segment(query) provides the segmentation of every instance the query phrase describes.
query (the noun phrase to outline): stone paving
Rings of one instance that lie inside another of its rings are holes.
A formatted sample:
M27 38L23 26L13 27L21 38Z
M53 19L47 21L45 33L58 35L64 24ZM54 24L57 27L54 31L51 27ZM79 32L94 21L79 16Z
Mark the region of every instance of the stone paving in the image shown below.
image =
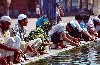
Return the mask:
M37 26L35 25L36 23L37 18L28 18L28 24L25 28L27 29L27 34L31 31ZM68 22L74 19L74 17L72 16L70 17L62 17L62 22ZM12 19L11 22L11 27L15 24L17 23L17 19Z

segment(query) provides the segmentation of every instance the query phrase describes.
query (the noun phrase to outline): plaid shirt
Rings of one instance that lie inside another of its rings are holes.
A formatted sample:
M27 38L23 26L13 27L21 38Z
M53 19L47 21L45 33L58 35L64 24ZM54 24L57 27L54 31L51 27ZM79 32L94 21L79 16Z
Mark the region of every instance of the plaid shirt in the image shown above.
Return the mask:
M12 29L12 35L18 35L21 39L21 41L24 41L25 36L26 32L26 29L25 28L20 26L19 24L15 24Z

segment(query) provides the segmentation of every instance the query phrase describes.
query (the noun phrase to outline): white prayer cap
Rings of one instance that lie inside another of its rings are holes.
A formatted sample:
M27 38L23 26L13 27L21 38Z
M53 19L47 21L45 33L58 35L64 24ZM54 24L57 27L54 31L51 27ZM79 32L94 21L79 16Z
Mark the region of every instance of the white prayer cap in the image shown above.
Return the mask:
M18 20L22 20L26 18L27 18L27 16L23 14L21 14L18 16Z
M10 21L12 19L8 16L2 16L1 19L1 21L6 22Z
M100 19L97 17L93 17L93 21L94 20L98 22L100 22Z

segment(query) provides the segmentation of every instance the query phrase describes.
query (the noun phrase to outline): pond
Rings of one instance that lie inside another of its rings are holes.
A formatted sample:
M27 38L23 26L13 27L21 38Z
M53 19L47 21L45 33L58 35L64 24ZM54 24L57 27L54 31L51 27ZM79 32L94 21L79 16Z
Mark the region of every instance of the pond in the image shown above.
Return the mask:
M49 57L48 57L45 59L40 60L34 63L31 62L30 64L25 64L28 65L100 65L100 43L92 43L78 47L76 47L72 49L62 52L57 55Z

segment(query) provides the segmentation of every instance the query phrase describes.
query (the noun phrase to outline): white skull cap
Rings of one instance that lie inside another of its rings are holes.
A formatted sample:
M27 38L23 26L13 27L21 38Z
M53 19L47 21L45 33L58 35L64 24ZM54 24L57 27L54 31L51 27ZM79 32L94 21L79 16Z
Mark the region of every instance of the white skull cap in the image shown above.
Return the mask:
M27 16L23 14L21 14L18 16L18 20L22 20L26 18L27 18Z
M97 17L93 17L93 21L94 20L98 22L100 22L100 19Z
M1 19L1 21L6 22L12 21L10 20L12 19L8 16L2 16Z

